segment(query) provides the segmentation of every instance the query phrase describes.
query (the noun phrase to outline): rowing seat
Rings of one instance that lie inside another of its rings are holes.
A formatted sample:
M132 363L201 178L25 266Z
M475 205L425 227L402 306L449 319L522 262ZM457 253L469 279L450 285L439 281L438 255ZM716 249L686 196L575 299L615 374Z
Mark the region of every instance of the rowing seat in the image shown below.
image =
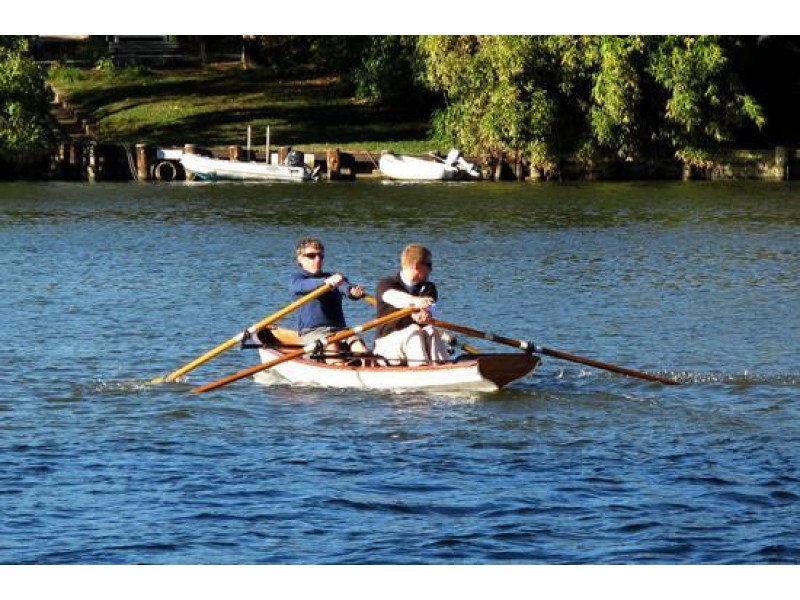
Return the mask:
M302 347L302 342L300 336L296 331L283 328L269 327L259 331L256 336L261 343L266 346Z

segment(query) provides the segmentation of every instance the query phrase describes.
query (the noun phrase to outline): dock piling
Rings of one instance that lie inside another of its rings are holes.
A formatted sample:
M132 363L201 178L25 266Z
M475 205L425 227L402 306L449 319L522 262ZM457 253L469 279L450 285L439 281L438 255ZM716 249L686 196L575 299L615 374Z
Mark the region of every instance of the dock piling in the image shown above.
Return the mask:
M149 145L145 144L136 144L136 173L138 181L151 181L151 169L152 157L154 153Z

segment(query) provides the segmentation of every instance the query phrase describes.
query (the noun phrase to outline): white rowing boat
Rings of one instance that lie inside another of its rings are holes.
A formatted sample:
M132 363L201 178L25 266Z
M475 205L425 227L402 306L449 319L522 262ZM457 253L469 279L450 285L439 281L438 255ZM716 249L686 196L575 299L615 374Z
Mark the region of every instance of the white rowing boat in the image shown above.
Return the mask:
M443 391L496 391L532 373L540 361L539 356L523 353L500 353L496 354L465 355L447 363L419 366L387 366L377 359L377 366L352 366L344 364L329 364L313 358L297 358L276 364L267 371L256 373L253 378L259 383L275 383L274 374L289 383L337 388L354 388L403 391L418 390ZM271 362L298 348L297 344L288 344L287 340L297 337L295 333L284 329L270 329L274 337L261 335L262 340L268 339L268 344L259 346L259 352L262 363Z

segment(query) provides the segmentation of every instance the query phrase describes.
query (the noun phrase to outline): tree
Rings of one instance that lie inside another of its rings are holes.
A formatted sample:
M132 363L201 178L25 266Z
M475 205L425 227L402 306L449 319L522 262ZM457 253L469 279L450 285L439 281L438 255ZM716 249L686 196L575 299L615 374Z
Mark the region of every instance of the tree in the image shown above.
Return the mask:
M661 120L658 134L673 147L678 158L689 164L702 164L706 162L708 147L731 140L736 129L750 122L761 128L766 122L761 106L742 87L729 69L726 50L719 36L665 36L651 52L648 70L665 95L663 104L659 107Z
M474 154L512 152L527 156L535 167L548 170L554 167L560 156L570 153L575 142L580 136L576 121L583 110L573 89L579 82L576 76L583 64L565 65L568 72L561 73L559 57L567 54L561 37L535 36L422 36L419 43L425 64L425 74L428 85L444 94L446 107L435 114L433 120L434 132L441 140Z
M685 162L703 163L708 148L731 139L736 127L765 124L760 106L737 84L726 59L725 38L709 36L421 36L419 46L424 61L426 84L445 95L447 107L434 116L434 130L440 137L470 153L512 152L527 156L534 167L547 171L561 159L575 157L586 161L607 156L624 159L636 159L666 150Z
M371 36L365 48L360 63L354 71L355 92L357 96L392 107L408 108L410 104L414 104L426 90L420 88L421 83L418 79L418 75L422 68L417 51L416 36L389 35L387 36Z
M44 76L40 68L27 53L27 40L0 40L0 161L18 167L28 166L42 159L50 149L51 133L47 123L49 100L46 92Z

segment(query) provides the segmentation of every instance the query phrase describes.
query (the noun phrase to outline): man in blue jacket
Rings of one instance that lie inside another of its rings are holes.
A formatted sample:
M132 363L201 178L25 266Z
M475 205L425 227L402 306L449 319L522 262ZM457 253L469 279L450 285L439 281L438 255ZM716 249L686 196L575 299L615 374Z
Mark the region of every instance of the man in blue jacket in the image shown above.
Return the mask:
M297 328L304 345L328 336L347 327L341 301L345 295L354 301L364 297L366 291L359 285L351 285L342 273L331 273L323 270L323 263L325 256L324 244L318 239L309 237L299 241L296 248L296 258L300 269L292 276L290 283L290 292L299 298L317 289L324 284L330 284L335 288L300 307L297 312ZM352 353L367 353L368 351L362 340L355 335L345 341ZM334 343L327 351L332 352L342 351Z

